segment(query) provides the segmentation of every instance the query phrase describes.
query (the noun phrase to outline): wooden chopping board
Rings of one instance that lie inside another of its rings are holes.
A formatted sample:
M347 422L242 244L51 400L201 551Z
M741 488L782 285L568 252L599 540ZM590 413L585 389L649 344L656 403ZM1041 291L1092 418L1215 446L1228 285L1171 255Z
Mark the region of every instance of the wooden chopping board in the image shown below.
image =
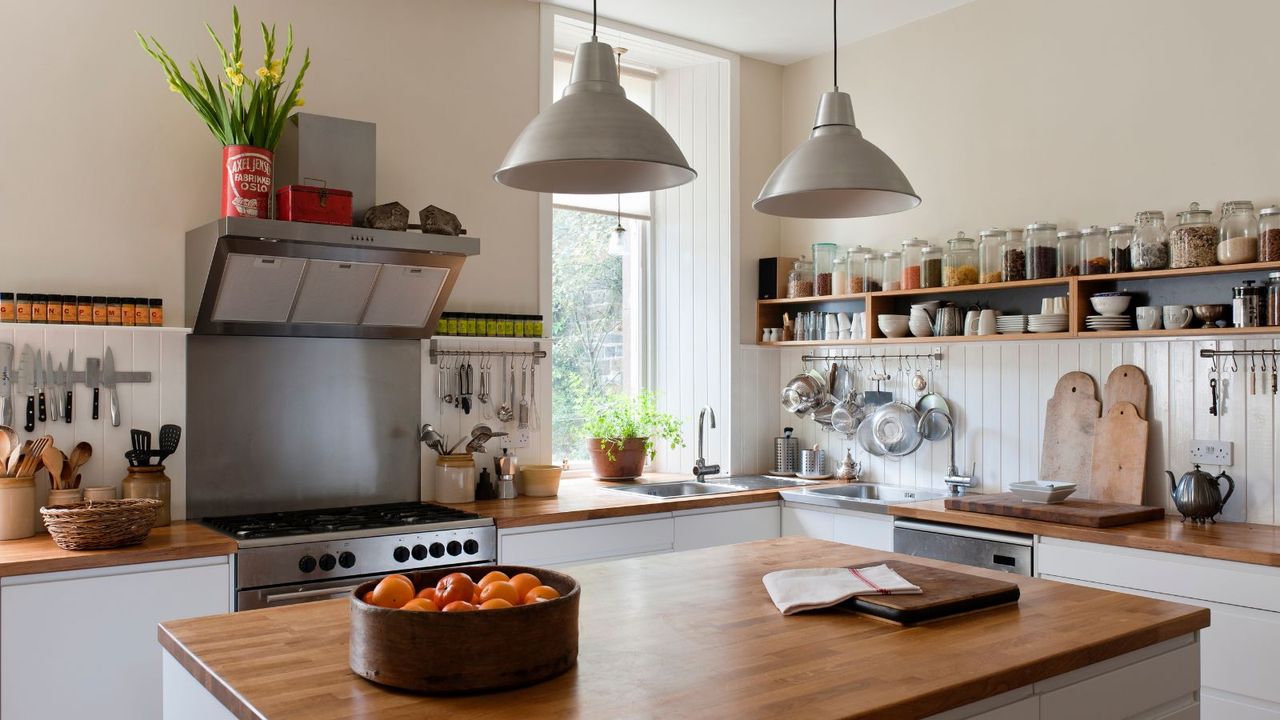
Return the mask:
M1086 500L1070 500L1056 504L1042 504L1025 502L1012 493L953 497L946 498L944 502L946 509L982 513L1088 527L1111 527L1164 518L1165 510L1159 507L1111 503Z
M1148 404L1149 388L1147 379L1142 369L1133 365L1119 365L1110 373L1104 385L1102 405L1102 411L1105 415L1118 402L1131 402L1135 407L1139 416L1145 420L1148 416Z
M921 588L922 595L881 595L856 597L841 605L847 609L899 624L908 625L937 620L955 615L1017 602L1020 592L1016 583L900 561L886 561L887 565L909 582Z
M1147 421L1141 418L1135 406L1128 401L1118 401L1097 422L1092 460L1092 489L1089 497L1099 501L1135 505L1141 504L1147 454L1149 426Z
M1096 386L1093 378L1085 372L1073 371L1063 375L1055 387L1054 394L1047 403L1040 470L1040 480L1076 483L1082 496L1091 496L1090 477L1096 424L1100 415L1101 405L1096 396Z

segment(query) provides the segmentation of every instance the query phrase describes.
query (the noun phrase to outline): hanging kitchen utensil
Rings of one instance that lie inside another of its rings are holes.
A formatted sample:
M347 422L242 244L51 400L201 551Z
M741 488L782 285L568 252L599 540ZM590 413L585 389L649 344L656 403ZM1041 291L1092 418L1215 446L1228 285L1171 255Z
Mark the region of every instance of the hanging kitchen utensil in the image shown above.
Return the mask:
M883 372L879 373L872 372L868 377L869 380L876 383L876 391L869 390L863 393L863 405L867 407L877 407L894 401L893 392L883 391L883 383L892 377L888 374Z
M109 409L112 427L119 427L121 420L115 363L112 348L107 346L103 363L102 381L109 394Z
M879 407L865 422L870 423L872 440L887 456L900 457L910 454L920 447L924 437L917 429L919 417L913 407L901 402L891 402Z
M58 417L56 397L53 386L55 374L55 370L51 352L45 352L43 360L38 352L37 355L39 395L38 400L38 414L41 422L56 421Z
M64 386L65 399L64 412L64 419L66 423L72 423L72 410L73 404L74 382L71 377L74 372L74 350L69 350L64 378L65 385Z
M915 404L915 408L921 417L924 417L928 410L935 408L940 410L950 417L954 418L949 404L941 394L931 390L932 383L933 369L929 368L925 389L930 390L920 396ZM922 434L925 440L933 442L946 439L952 432L952 424L934 415L925 420ZM917 373L917 377L922 377ZM913 378L913 388L915 383Z
M10 426L14 423L13 414L13 406L11 393L15 372L13 365L14 347L11 343L0 343L0 422L5 426ZM6 457L8 453L0 454L0 458Z
M509 359L504 355L502 359L501 372L503 387L500 397L501 401L496 410L497 419L504 423L510 422L514 417L514 403L512 399L514 383L514 369L508 369Z
M35 365L36 361L34 352L28 344L23 347L19 366L17 380L17 390L19 395L25 397L24 430L29 433L35 431L35 376L36 370Z
M518 409L518 417L517 428L521 430L529 429L529 404L527 398L527 369L522 366L521 375L520 399Z
M541 430L541 421L537 403L536 365L530 367L530 387L531 391L530 410L532 420L531 423L531 429L536 432Z
M461 408L465 414L469 415L472 407L472 391L473 369L472 364L468 361L461 366L460 373L460 378L462 386L460 394L461 398Z
M1097 421L1092 458L1092 500L1137 505L1142 503L1149 428L1148 422L1139 416L1136 408L1131 402L1119 401Z
M1103 388L1102 411L1105 415L1118 402L1129 402L1134 405L1141 418L1147 418L1147 407L1149 392L1148 381L1142 369L1134 365L1118 365L1108 376Z
M860 447L872 456L880 457L884 457L884 452L875 442L871 432L872 427L870 422L865 419L857 428L856 435L857 441Z
M181 427L173 424L165 424L160 428L159 443L159 450L157 464L162 465L168 457L172 455L177 450L181 436Z
M47 402L45 392L48 380L43 357L38 350L35 354L35 390L37 409L37 418L42 424L48 420L47 411Z
M793 378L783 389L781 399L784 409L798 415L809 413L820 405L826 392L826 382L822 375L811 369L803 372Z
M1091 472L1096 428L1102 404L1097 400L1094 379L1087 373L1074 371L1063 374L1055 386L1055 392L1046 405L1044 430L1039 479L1052 482L1073 482L1077 484L1079 497L1091 498Z
M100 388L102 380L102 367L100 358L88 358L86 361L86 383L92 390L91 417L94 421L100 418L99 410Z

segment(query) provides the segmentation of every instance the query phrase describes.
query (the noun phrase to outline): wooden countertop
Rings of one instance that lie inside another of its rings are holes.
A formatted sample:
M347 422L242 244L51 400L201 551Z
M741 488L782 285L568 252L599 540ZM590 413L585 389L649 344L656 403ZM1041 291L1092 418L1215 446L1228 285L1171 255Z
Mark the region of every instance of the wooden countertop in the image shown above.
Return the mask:
M171 526L155 528L141 544L116 549L89 551L70 551L59 548L47 533L40 533L30 538L0 542L0 577L117 566L152 562L188 559L234 554L237 550L237 544L227 536L196 523L179 521Z
M913 718L944 711L1207 627L1210 613L1206 609L1084 587L1020 577L805 538L784 538L572 568L582 587L579 664L563 676L528 688L494 694L458 697L421 696L387 689L353 675L348 668L348 600L336 600L163 623L158 630L160 643L238 718L333 720L348 718L404 719L430 717L475 718L655 717L822 718ZM836 611L784 617L772 605L760 579L766 572L783 568L848 565L896 558L1017 582L1023 592L1019 603L908 629ZM465 647L434 650L455 653L465 662ZM520 637L511 638L512 651L519 652Z
M916 503L890 506L889 511L893 516L1073 540L1223 560L1280 567L1280 526L1223 522L1200 526L1174 517L1110 528L1093 528L946 509L943 500L931 500Z

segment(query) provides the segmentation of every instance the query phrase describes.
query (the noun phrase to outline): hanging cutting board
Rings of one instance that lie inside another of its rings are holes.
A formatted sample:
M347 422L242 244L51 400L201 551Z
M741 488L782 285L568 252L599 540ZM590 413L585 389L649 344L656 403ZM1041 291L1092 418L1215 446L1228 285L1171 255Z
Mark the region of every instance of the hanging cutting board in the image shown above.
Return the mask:
M1118 526L1164 518L1165 512L1163 507L1144 506L1071 499L1055 504L1031 503L1021 500L1013 493L949 497L944 502L946 509L974 512L1048 522L1097 528Z
M1110 373L1104 385L1102 405L1102 411L1104 415L1118 402L1129 402L1134 405L1140 418L1148 419L1148 404L1149 388L1146 376L1142 369L1134 365L1119 365Z
M1148 444L1148 422L1140 417L1135 406L1128 401L1119 401L1097 421L1092 459L1092 489L1090 497L1097 501L1136 505L1141 504Z
M885 561L887 565L909 582L921 588L922 593L915 595L880 595L856 597L842 604L843 608L899 624L908 625L931 621L988 608L1016 603L1020 593L1019 586L1012 582L901 561Z
M1090 496L1090 475L1096 423L1100 414L1101 405L1096 396L1096 386L1093 378L1085 372L1074 371L1064 374L1057 383L1054 394L1047 403L1039 477L1043 480L1076 483L1081 496Z

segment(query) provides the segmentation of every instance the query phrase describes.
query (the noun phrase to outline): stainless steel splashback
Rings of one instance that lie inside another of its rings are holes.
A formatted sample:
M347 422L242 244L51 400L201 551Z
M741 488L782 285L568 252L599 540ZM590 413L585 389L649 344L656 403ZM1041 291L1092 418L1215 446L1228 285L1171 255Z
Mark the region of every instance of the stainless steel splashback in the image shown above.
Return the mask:
M420 411L420 345L419 341L211 336L188 336L187 371L187 515L191 518L419 499L419 456L417 433Z

